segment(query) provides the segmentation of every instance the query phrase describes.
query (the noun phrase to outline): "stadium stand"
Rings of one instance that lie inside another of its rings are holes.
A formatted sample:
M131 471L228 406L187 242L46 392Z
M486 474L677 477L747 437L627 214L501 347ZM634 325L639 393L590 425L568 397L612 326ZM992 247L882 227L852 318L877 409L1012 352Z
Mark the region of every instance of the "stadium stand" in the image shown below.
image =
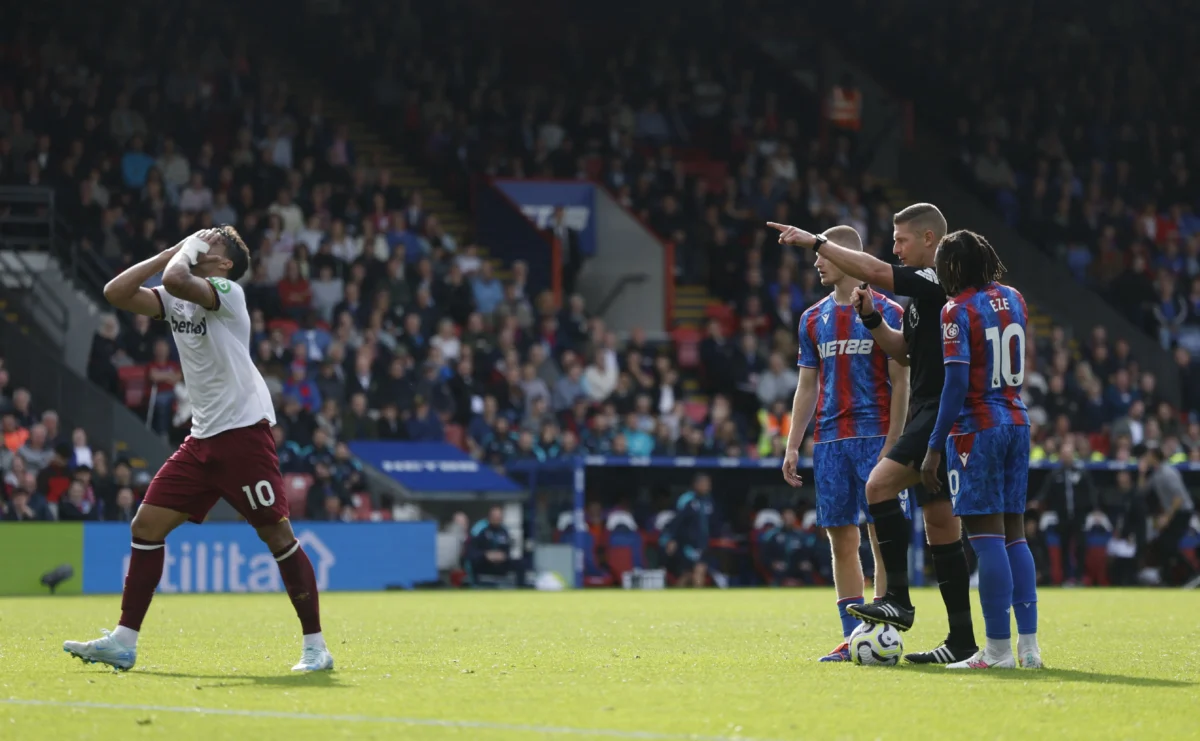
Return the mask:
M53 187L77 250L109 276L213 223L234 223L253 252L253 274L245 284L253 321L252 351L278 404L277 444L295 517L367 520L375 514L362 471L344 443L357 440L448 441L493 466L594 454L778 457L786 437L797 317L824 294L806 255L778 245L762 227L765 220L857 228L871 253L890 260L891 213L902 204L869 172L855 136L822 131L820 97L780 93L771 64L758 48L732 43L723 31L728 3L685 17L631 14L618 25L584 7L546 18L506 4L365 2L334 18L265 3L246 12L289 29L262 48L233 16L133 1L110 15L97 6L46 25L47 8L9 8L0 98L0 173L7 184ZM994 91L970 91L979 111L957 116L962 176L1009 219L1128 311L1143 311L1147 327L1175 350L1184 402L1172 407L1122 342L1110 342L1102 326L1086 339L1048 325L1028 351L1025 391L1035 425L1035 460L1057 463L1066 446L1080 459L1131 463L1142 446L1158 444L1175 460L1200 461L1200 377L1190 337L1200 332L1199 242L1180 123L1140 130L1117 119L1074 147L1076 124L1042 117L1070 79L1036 91L998 79ZM531 291L528 265L496 260L470 229L471 192L492 177L586 180L600 184L673 250L678 298L673 325L655 337L638 328L619 338L581 297ZM108 317L94 340L88 376L177 442L188 429L186 389L158 342L170 336L153 322ZM605 525L590 531L589 578L605 584L653 557L663 505L636 512L642 539L613 542ZM903 18L871 13L881 20L857 30L882 44L923 40L924 34L894 34ZM1126 529L1128 497L1099 504L1089 529ZM994 66L995 50L960 50L954 85L966 85L971 69ZM752 551L773 527L731 517L723 532L748 537ZM317 38L331 51L316 71L290 48ZM122 485L104 483L104 511L127 512ZM995 8L978 23L1029 17L1016 3ZM1027 99L1028 121L1008 121L1003 103ZM1061 553L1054 525L1042 519L1046 553ZM521 27L542 43L516 45L506 27ZM816 557L791 581L821 581ZM622 49L607 66L588 63L600 49ZM811 550L815 528L801 517L793 522ZM1011 65L1014 80L1051 78ZM448 34L438 43L420 43L434 27ZM448 23L467 4L470 23ZM151 46L121 43L132 37L157 39ZM949 17L933 30L957 28Z

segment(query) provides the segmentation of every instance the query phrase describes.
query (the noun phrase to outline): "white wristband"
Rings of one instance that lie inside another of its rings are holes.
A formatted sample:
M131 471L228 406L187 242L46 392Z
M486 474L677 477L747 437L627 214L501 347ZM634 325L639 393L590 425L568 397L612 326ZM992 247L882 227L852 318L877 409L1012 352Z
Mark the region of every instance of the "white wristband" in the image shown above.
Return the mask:
M186 239L181 249L181 253L188 261L190 265L195 265L198 259L199 254L206 253L209 249L209 245L194 234Z

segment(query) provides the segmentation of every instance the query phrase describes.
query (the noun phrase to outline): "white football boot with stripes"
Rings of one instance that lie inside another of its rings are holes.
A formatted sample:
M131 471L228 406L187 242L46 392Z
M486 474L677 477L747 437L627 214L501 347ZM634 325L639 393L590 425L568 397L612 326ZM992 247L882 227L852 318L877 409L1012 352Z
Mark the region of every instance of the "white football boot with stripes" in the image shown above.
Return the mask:
M930 651L909 653L905 655L905 660L910 663L917 664L935 664L944 665L962 661L970 658L978 651L978 647L972 643L968 646L955 646L950 644L948 639Z
M109 631L103 630L104 637L86 642L65 641L63 645L63 650L89 664L96 663L106 664L120 671L127 671L135 665L137 656L137 648L124 646Z
M996 658L988 654L986 650L980 650L972 657L964 661L948 664L947 669L955 670L964 669L1014 669L1018 667L1016 661L1010 650L1007 656Z

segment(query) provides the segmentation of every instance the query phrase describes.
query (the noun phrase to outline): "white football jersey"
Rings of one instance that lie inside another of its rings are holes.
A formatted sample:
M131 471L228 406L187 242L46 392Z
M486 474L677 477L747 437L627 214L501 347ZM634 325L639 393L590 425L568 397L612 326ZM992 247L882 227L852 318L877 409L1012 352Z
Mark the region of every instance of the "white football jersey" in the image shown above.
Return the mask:
M252 426L265 419L275 424L274 408L266 383L253 363L249 350L251 323L242 286L222 278L210 278L219 306L211 311L199 305L174 297L161 287L153 288L162 305L163 319L170 324L179 355L192 412L192 437L207 438L232 429Z

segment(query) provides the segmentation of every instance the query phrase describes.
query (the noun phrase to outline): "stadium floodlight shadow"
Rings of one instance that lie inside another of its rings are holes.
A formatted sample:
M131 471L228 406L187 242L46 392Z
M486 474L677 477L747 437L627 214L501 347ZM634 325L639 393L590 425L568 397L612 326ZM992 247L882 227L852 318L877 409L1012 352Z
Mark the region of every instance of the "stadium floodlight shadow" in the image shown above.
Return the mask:
M1187 688L1196 687L1198 683L1187 681L1092 672L1063 668L1047 668L1039 670L948 670L943 666L903 664L903 670L919 672L923 674L959 679L966 677L975 677L1002 680L1019 680L1025 682L1063 682L1109 684L1117 684L1136 687L1175 688Z
M138 669L129 676L146 676L171 679L204 680L222 680L214 683L196 685L197 689L232 688L251 686L294 688L312 687L329 688L342 688L349 686L340 682L336 672L325 671L317 672L299 672L275 675L249 675L233 672L222 674L211 674L159 671Z

